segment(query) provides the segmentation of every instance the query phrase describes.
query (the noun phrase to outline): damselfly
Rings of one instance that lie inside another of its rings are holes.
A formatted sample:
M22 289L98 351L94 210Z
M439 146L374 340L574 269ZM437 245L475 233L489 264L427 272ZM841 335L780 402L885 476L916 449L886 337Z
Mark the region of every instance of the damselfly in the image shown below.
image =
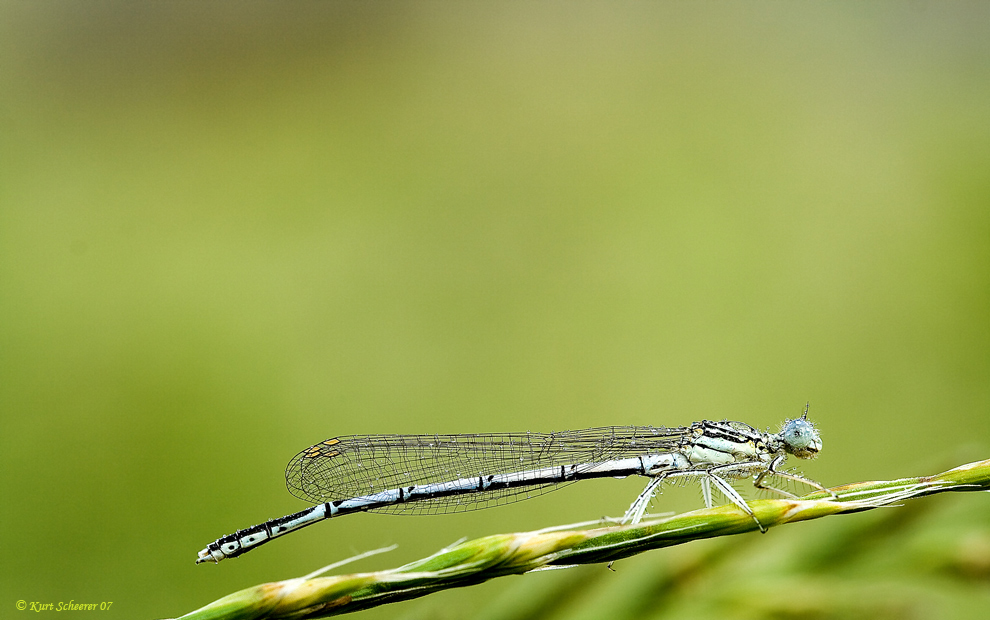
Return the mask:
M286 482L291 494L317 505L300 512L262 523L216 540L198 553L197 563L235 557L277 537L325 519L365 511L399 514L438 514L480 509L526 499L580 480L605 477L647 476L651 480L623 516L622 523L639 523L657 489L664 480L688 477L700 479L706 506L711 507L712 485L755 520L761 531L766 530L730 481L752 476L755 487L794 497L789 493L763 483L771 475L807 484L833 495L817 482L779 469L789 453L801 459L813 458L823 448L819 433L807 419L806 407L803 416L785 422L778 433L762 432L742 422L704 420L685 427L607 427L551 433L503 433L447 435L372 435L335 437L305 449L290 460L286 469Z

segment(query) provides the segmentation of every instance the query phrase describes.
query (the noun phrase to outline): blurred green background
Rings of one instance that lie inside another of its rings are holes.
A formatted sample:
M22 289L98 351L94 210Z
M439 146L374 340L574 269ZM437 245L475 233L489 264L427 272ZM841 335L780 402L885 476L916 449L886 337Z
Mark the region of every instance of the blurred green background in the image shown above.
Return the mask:
M102 618L175 617L243 586L301 575L352 554L395 543L400 549L353 566L359 571L396 566L463 538L623 514L642 481L594 481L502 509L440 517L353 516L306 530L220 566L194 566L196 552L218 536L305 507L284 489L283 466L301 448L339 434L554 430L616 424L673 425L723 417L772 428L810 403L826 449L800 470L827 485L927 473L990 455L990 6L986 3L379 3L375 2L173 3L7 1L0 11L0 616L15 617L14 601L115 601ZM509 579L374 610L368 618L458 618L505 608L528 588L545 592L582 574L620 587L693 552L685 547L603 567ZM796 549L877 517L860 514L737 539L736 544ZM990 503L981 495L924 501L955 506L971 536L990 541ZM696 487L668 489L655 510L688 510L702 505ZM947 600L990 602L988 579L974 591L948 586ZM926 568L900 564L903 580Z

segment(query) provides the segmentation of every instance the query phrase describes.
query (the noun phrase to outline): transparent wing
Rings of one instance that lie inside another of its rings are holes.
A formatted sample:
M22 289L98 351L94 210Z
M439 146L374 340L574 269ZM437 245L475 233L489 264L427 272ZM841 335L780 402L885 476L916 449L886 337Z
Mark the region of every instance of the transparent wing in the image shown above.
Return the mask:
M606 427L546 434L532 433L504 433L457 435L377 435L347 436L329 439L304 450L291 459L286 468L287 488L298 498L317 503L367 495L389 489L482 476L511 473L565 465L577 465L579 471L605 461L673 450L690 433L690 428ZM383 512L402 514L431 514L473 510L523 500L567 485L555 483L502 489L402 503L375 510Z

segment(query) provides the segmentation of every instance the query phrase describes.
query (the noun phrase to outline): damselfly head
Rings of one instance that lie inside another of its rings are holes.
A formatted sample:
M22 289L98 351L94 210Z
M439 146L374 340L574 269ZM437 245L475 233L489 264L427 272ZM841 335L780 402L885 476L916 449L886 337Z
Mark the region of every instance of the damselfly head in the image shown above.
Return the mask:
M819 433L803 415L801 418L787 420L782 427L778 435L786 452L803 459L814 458L822 448L822 442Z

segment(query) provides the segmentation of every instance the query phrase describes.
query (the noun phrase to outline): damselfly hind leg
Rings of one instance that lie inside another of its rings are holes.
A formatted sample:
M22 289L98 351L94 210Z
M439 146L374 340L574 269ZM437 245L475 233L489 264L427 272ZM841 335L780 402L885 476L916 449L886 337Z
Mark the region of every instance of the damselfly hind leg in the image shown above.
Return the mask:
M626 512L621 522L623 524L635 524L640 522L653 496L665 477L663 474L652 478L644 490L634 501Z

